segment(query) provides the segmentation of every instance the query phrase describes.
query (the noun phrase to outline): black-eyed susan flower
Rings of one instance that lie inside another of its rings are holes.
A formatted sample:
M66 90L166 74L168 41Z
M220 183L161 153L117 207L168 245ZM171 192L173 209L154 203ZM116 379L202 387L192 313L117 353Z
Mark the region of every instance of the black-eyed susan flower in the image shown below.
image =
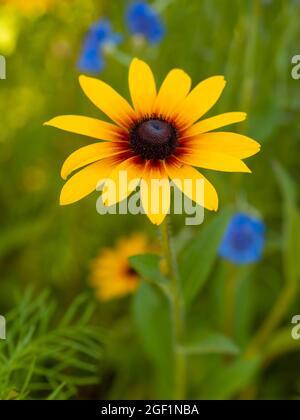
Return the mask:
M122 297L128 294L135 292L139 285L140 279L138 275L130 266L128 260L129 256L142 254L152 251L145 236L139 233L135 233L128 237L119 239L115 247L103 249L91 264L90 284L95 288L97 298L104 301Z
M75 171L79 171L67 181L61 192L60 203L64 205L74 203L94 191L99 180L106 179L118 182L122 170L127 172L128 189L118 196L119 201L129 195L140 180L140 193L142 206L152 222L157 225L161 224L170 208L170 178L180 189L184 185L183 181L187 179L193 181L192 188L183 191L189 198L208 209L216 211L218 207L218 197L214 187L195 167L230 172L252 172L242 160L257 153L261 147L257 142L245 136L228 132L212 132L222 127L245 120L246 114L242 112L230 112L199 121L215 104L220 97L226 84L223 76L214 76L203 81L191 90L191 79L184 71L177 69L169 71L158 92L153 74L149 66L139 59L133 59L129 71L129 86L133 107L108 84L94 78L80 76L81 87L89 99L115 123L110 123L83 116L59 116L45 124L79 134L102 140L84 147L72 153L63 165L61 175L65 179ZM164 193L151 187L153 178L164 183ZM204 188L204 199L199 200L197 181L201 181ZM156 203L153 210L152 202Z

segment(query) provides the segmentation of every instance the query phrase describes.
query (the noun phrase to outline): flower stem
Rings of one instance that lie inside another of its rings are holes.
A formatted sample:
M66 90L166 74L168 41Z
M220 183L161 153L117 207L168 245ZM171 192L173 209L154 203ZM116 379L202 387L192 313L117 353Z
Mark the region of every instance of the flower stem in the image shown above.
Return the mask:
M227 272L227 276L225 280L224 291L224 333L229 337L233 337L234 331L235 308L236 304L237 282L237 272L236 267L228 263L226 264Z
M288 283L281 294L273 309L267 318L250 344L245 354L245 357L250 357L260 351L263 346L271 334L277 327L286 313L287 309L294 299L295 295L297 291L297 287L292 283Z
M115 47L107 48L105 51L105 53L111 57L116 61L127 68L132 60L133 57L130 55L120 50L117 47L113 46Z
M170 282L170 301L171 315L173 330L173 341L174 363L175 364L174 371L174 399L177 400L185 399L186 387L186 355L180 351L180 346L182 342L184 331L184 307L181 290L176 258L171 242L170 227L167 217L160 227L162 240L162 249L167 268L167 272Z
M153 7L158 13L162 13L170 4L174 2L174 0L156 0L153 5Z

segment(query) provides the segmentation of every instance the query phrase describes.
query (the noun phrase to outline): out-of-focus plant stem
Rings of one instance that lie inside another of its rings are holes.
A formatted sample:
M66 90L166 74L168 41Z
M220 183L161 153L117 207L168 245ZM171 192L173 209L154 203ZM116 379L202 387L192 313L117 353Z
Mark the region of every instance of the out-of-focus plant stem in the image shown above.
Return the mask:
M162 240L162 250L165 260L167 268L167 274L170 281L170 300L171 314L173 326L173 338L174 360L175 365L174 368L174 400L186 399L186 355L180 351L180 345L183 339L185 319L183 298L182 297L180 281L178 271L176 258L171 241L171 237L170 230L169 221L167 217L160 227Z
M259 37L258 33L259 21L261 13L261 4L260 0L254 0L252 6L252 12L249 18L249 21L245 23L245 36L246 46L244 60L244 79L242 88L241 93L241 109L246 112L249 113L251 109L253 97L255 82L255 72L256 60L255 59L257 51L257 45ZM247 129L247 120L244 124L243 129L246 133Z
M254 0L251 6L252 8L251 14L244 21L244 41L245 45L244 54L243 83L242 83L240 99L240 109L248 114L248 119L239 126L239 130L241 134L248 134L249 115L251 112L255 86L256 72L256 64L257 62L256 57L258 46L259 37L258 34L261 12L261 4L260 0ZM242 174L238 173L233 175L233 190L234 198L240 196L241 184L243 178Z
M248 348L245 353L245 357L251 357L261 350L262 346L266 343L271 334L278 326L286 313L289 306L292 302L297 292L297 287L293 282L289 282L285 287L269 315L250 344Z
M235 304L236 302L237 282L237 274L236 267L232 264L226 264L227 271L227 275L225 280L224 289L224 333L230 337L232 337L234 332Z
M174 2L174 0L157 0L153 3L153 7L157 12L162 13L170 4Z
M115 61L124 66L125 66L127 69L130 64L133 58L132 56L126 53L125 53L114 46L112 47L109 46L104 49L105 54L113 58Z
M252 4L252 12L248 20L244 22L244 37L246 47L244 57L244 78L241 91L240 104L240 109L249 114L251 110L255 85L256 60L255 59L257 52L259 26L261 13L261 4L260 0L254 0ZM224 324L227 330L226 333L232 333L234 312L236 293L236 279L230 278L225 286L225 319ZM233 200L237 201L237 206L240 207L240 195L242 178L242 174L238 173L233 175L232 182ZM248 127L248 118L240 127L240 133L247 135ZM239 24L236 29L240 33L243 21L237 23ZM237 196L239 200L235 200Z

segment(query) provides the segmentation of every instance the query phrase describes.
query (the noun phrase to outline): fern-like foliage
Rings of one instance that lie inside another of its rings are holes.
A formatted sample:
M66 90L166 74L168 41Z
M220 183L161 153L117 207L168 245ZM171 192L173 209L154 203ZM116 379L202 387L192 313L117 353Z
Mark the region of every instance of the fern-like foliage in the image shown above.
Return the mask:
M94 326L90 322L94 307L86 294L78 297L66 311L63 317L57 321L58 306L48 291L36 296L29 290L18 302L16 306L6 318L7 322L7 339L0 342L0 400L49 399L68 399L77 395L78 387L99 383L100 365L105 339L105 333L101 328Z

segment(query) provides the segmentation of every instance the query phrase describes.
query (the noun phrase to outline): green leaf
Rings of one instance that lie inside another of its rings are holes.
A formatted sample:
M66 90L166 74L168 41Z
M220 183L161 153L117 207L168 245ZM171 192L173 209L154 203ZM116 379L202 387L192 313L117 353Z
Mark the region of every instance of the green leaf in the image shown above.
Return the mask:
M265 349L263 354L264 360L268 363L284 354L291 352L300 350L300 340L296 340L292 338L292 331L293 325L282 329L276 332L270 340Z
M299 257L300 243L300 215L299 211L295 208L291 208L287 209L284 230L284 237L283 241L284 249L284 265L286 281L289 283L298 284L300 276L300 261Z
M164 278L161 273L159 265L160 263L160 258L158 255L150 254L144 254L142 255L138 255L129 257L129 264L141 277L147 281L152 282L164 282Z
M157 375L160 379L159 388L165 397L170 397L169 393L172 388L173 379L172 378L173 357L172 342L172 328L170 316L169 302L165 296L147 284L143 283L135 296L133 302L133 312L136 325L144 346L145 350L149 357L156 367Z
M274 162L273 164L273 168L284 199L284 202L286 206L290 206L294 207L297 205L298 189L296 184L284 168L279 162Z
M190 339L180 348L185 354L194 355L219 354L230 355L235 355L239 354L240 350L238 346L229 338L223 335L216 332L207 332Z
M209 223L200 229L196 236L185 249L179 259L179 266L182 280L182 284L184 296L187 303L191 302L199 292L206 282L217 257L218 249L226 227L232 214L232 209L229 208L224 210Z
M297 207L298 190L294 181L279 163L275 163L274 168L282 193L284 201L284 221L283 244L283 250L284 266L286 281L290 283L297 284L300 277L300 261L299 257L300 241L300 213Z
M250 360L245 360L239 359L230 365L225 367L212 375L205 385L205 389L201 397L202 399L215 400L225 400L230 399L247 387L251 382L255 376L260 366L260 358L254 358Z
M256 311L255 302L256 289L253 280L253 272L256 266L252 265L243 265L245 266L236 267L237 272L236 283L235 313L234 318L234 335L239 345L242 346L247 344L251 336L252 332L253 321Z
M26 223L22 223L11 228L11 227L5 230L1 233L0 242L0 258L4 257L11 252L23 247L28 244L29 241L34 239L43 233L49 224L49 218L45 217L40 218Z

